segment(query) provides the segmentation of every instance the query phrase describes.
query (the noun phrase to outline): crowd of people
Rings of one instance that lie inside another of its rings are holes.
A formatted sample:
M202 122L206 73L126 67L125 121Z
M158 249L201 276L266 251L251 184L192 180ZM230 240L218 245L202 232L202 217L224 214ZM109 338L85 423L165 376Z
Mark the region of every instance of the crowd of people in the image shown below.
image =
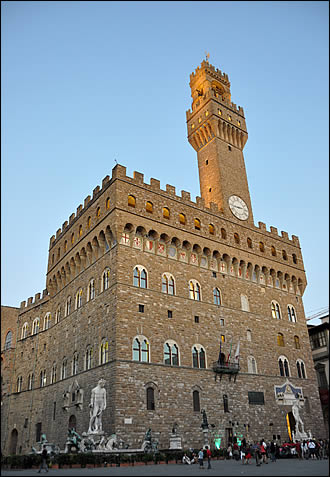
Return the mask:
M236 442L229 444L226 450L226 459L235 459L245 465L249 465L255 458L256 465L267 464L270 462L275 462L279 457L290 456L300 459L328 459L329 455L329 441L326 439L311 439L289 443L280 444L274 440L266 442L264 438L259 441L249 442L244 438L240 445ZM182 463L190 465L193 464L199 464L200 468L204 468L204 459L207 459L208 467L206 468L211 468L211 460L212 452L206 445L205 448L201 448L197 454L191 449L191 458L185 453L182 459Z

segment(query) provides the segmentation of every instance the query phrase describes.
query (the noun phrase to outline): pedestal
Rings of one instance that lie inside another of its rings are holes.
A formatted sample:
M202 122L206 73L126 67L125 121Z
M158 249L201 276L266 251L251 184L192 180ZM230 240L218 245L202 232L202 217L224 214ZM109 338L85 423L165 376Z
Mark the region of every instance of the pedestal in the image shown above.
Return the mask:
M170 435L170 444L169 448L172 449L182 450L182 446L181 437L172 435L171 437Z
M209 430L206 428L202 430L204 438L204 446L208 446L209 449L210 447L208 439L208 436Z

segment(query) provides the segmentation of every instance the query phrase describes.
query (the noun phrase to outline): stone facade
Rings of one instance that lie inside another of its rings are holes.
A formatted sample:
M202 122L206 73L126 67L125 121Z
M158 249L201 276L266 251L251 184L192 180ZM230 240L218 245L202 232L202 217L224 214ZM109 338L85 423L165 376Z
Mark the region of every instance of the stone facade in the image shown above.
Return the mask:
M159 181L153 178L148 185L140 172L128 178L125 167L118 165L77 209L50 240L46 290L21 303L17 323L18 330L12 384L22 377L21 387L6 397L6 428L2 435L2 452L28 452L42 431L49 440L64 448L68 427L73 425L80 434L88 429L90 392L100 378L106 379L107 405L102 420L106 434L115 433L132 448L140 447L147 428L151 428L160 448L168 448L171 431L175 421L183 448L203 446L201 409L206 410L210 427L210 440L221 437L223 446L235 434L254 439L279 437L282 441L288 439L287 413L292 426L290 397L284 400L274 390L284 385L298 389L305 404L302 414L306 429L319 437L323 436L323 422L302 299L307 282L298 238L271 227L269 232L264 223L254 224L242 150L247 138L243 109L230 102L230 84L227 76L204 61L191 78L193 106L187 113L188 139L197 151L202 195L192 202L189 192L183 191L179 197L172 185L161 191ZM239 341L240 345L239 374L216 374L212 365L218 359L221 334L221 349L231 364ZM230 210L227 199L234 194L242 198L248 207L249 217L240 221ZM178 365L165 364L164 346L167 341L178 350ZM205 367L194 367L193 348L205 351ZM174 280L173 294L166 292L162 280L165 273ZM264 403L250 404L248 392L263 393ZM138 360L133 348L136 337L145 347ZM200 286L200 300L193 299L189 281ZM281 355L288 364L287 375L278 368ZM304 365L304 377L298 377L296 361ZM272 314L272 301L277 305L282 319L276 319L276 309ZM76 399L78 386L84 393L83 401ZM214 288L219 290L221 305L214 298ZM288 318L288 307L295 312L294 320ZM278 344L278 333L284 338L283 346ZM152 398L147 405L148 390L152 389ZM209 123L197 119L203 114ZM136 266L141 276L134 277ZM68 402L62 396L69 391ZM66 305L71 296L71 309Z

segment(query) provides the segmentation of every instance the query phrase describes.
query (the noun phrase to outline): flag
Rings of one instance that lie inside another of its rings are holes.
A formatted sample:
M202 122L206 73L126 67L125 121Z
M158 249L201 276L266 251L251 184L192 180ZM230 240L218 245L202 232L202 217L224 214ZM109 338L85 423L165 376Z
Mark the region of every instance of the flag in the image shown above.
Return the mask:
M237 362L239 361L239 357L240 353L239 355L240 345L240 340L238 340L237 348L236 350L235 357L235 361Z
M231 355L232 345L232 339L230 345L230 350L228 354L227 361L227 365L228 363Z

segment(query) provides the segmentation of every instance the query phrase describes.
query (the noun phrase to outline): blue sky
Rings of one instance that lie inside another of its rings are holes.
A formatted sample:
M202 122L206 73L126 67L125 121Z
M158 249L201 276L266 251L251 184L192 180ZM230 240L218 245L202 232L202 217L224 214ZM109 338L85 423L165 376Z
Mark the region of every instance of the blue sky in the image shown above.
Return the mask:
M249 136L244 152L255 223L259 221L299 237L308 281L304 302L306 316L328 307L329 233L329 160L329 2L96 2L5 2L1 3L2 50L1 55L2 78L1 99L2 111L1 172L2 278L1 304L15 306L46 288L46 274L49 240L106 175L110 175L116 159L132 175L134 170L144 173L146 183L152 177L161 181L161 186L174 185L178 194L183 190L190 191L193 200L200 195L196 154L187 141L185 112L191 107L189 76L205 57L205 51L210 52L210 63L229 75L233 102L244 108Z

